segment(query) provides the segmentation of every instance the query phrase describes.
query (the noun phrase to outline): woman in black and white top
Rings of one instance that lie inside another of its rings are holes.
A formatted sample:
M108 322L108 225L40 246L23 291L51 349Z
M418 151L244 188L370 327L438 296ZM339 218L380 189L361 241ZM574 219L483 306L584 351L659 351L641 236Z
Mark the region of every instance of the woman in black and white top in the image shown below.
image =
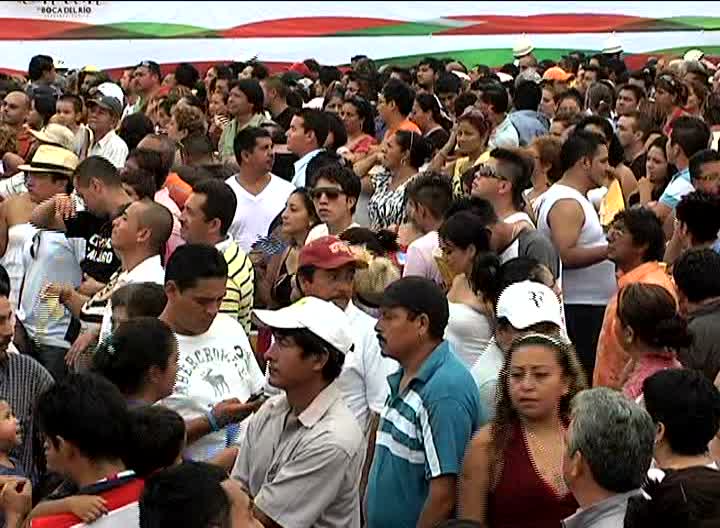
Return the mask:
M429 159L431 152L431 145L417 133L401 130L392 135L382 148L382 164L385 169L374 178L374 190L368 204L368 210L370 222L372 229L395 228L404 221L405 213L405 202L404 198L406 186L418 173L421 166Z

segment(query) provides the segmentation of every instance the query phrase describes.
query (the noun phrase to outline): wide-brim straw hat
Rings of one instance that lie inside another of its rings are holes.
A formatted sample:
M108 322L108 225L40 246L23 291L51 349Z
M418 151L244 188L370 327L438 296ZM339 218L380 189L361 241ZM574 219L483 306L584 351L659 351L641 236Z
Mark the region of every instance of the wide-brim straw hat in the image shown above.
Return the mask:
M79 158L70 150L54 145L45 144L39 146L30 163L24 165L20 165L18 169L26 173L57 173L71 176L80 162Z

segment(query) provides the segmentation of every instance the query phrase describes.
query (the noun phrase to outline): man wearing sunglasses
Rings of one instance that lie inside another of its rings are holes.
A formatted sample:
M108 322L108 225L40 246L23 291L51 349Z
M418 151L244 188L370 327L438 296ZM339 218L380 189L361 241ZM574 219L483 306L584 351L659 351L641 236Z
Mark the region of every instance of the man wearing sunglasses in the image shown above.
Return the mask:
M349 169L336 164L332 164L320 168L315 175L315 185L311 192L312 199L319 217L323 223L316 226L310 231L306 240L307 244L321 237L331 235L338 235L347 229L361 226L352 220L361 189L360 181L353 171Z

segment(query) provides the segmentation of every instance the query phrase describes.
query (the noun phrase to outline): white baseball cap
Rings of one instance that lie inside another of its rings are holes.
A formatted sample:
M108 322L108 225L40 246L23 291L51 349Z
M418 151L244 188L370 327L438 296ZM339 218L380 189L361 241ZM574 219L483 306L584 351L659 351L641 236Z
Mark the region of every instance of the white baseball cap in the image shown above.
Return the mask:
M561 306L557 295L548 287L540 283L529 281L514 283L505 288L499 297L496 309L496 315L498 319L505 317L514 328L521 330L542 322L551 322L562 328Z
M344 312L334 304L315 297L304 297L288 307L277 310L253 310L254 315L259 322L268 327L278 329L306 329L332 346L345 355L352 350L353 340L349 332L349 320Z

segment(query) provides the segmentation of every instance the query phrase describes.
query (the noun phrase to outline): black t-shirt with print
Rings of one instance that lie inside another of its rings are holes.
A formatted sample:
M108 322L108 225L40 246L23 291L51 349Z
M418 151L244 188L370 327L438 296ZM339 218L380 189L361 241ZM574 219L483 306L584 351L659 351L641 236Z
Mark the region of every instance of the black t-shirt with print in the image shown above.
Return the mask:
M120 266L120 261L112 248L111 238L112 230L112 220L108 217L100 218L86 211L81 211L75 217L65 220L67 238L81 238L85 240L86 244L85 256L81 264L82 271L99 282L107 283L110 277Z

